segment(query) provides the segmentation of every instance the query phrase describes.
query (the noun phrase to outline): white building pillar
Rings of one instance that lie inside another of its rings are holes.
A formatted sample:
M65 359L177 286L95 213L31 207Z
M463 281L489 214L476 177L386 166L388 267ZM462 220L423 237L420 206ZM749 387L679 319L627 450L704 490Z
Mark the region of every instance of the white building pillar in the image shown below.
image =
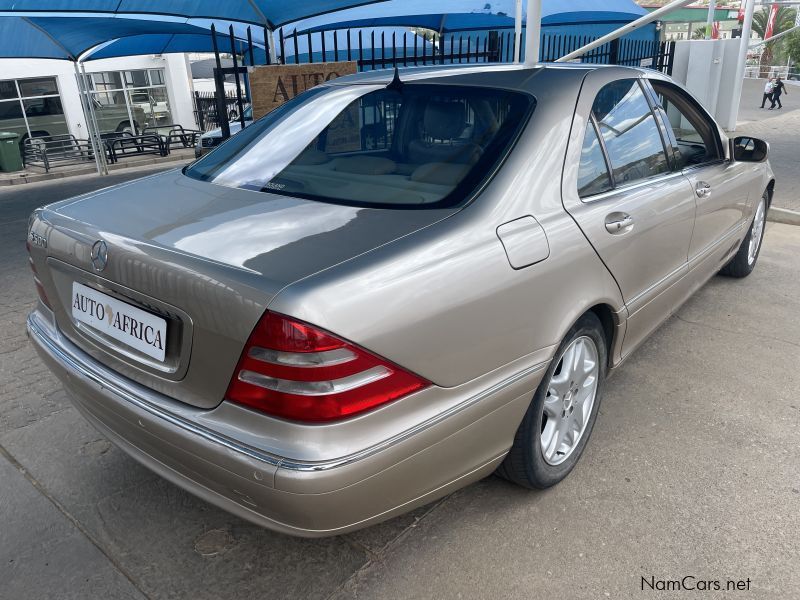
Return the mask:
M187 54L166 54L162 56L165 61L165 81L168 93L173 123L180 124L187 128L198 128L194 111L193 88L190 62Z

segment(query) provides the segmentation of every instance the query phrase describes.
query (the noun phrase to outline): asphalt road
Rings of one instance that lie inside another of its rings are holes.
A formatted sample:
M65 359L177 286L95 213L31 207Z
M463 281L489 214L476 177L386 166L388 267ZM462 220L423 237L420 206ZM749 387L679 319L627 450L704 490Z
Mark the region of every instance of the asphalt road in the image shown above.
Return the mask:
M357 533L332 539L300 540L264 531L194 498L139 466L96 433L71 407L59 384L42 366L24 336L24 319L35 298L24 250L26 217L34 207L101 186L95 177L0 190L0 492L0 598L14 600L144 598L238 599L344 598L562 598L567 599L648 598L671 581L731 580L749 589L735 593L661 592L663 597L793 599L800 597L800 372L797 359L800 335L800 279L797 275L800 228L770 224L757 272L744 281L714 278L668 322L610 379L592 439L578 467L564 483L545 492L530 492L491 477L413 513ZM144 174L116 174L102 185Z

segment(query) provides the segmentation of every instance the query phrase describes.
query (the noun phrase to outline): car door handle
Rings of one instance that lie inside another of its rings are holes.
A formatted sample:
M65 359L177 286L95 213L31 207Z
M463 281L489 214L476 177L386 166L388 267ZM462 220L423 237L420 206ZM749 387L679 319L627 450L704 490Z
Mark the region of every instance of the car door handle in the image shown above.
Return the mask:
M710 196L712 189L710 184L703 181L701 181L696 184L696 195L700 198L706 198Z
M633 228L634 220L629 214L616 212L608 215L605 220L605 227L608 232L615 235L627 233L629 231Z

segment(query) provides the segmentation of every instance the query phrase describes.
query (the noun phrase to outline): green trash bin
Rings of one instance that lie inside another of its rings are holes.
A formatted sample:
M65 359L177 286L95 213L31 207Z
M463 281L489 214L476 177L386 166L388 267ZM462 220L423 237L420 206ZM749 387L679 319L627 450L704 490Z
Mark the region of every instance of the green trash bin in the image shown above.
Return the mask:
M23 166L20 150L19 141L19 134L11 132L0 132L0 171L11 172L22 170Z

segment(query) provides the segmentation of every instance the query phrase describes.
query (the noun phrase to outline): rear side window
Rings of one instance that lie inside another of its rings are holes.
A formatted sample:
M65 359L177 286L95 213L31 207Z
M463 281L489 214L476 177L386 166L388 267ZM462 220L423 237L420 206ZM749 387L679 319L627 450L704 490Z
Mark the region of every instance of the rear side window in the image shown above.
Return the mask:
M439 208L461 205L490 176L509 151L533 108L534 100L526 94L501 89L408 83L397 87L373 86L332 87L295 106L285 114L260 120L185 171L187 176L225 185L346 205L394 208Z
M578 176L578 191L581 198L608 191L613 187L602 147L593 120L587 127L580 160Z
M624 185L659 175L670 170L662 139L654 116L638 81L634 79L618 80L607 85L600 91L593 105L593 115L596 120L607 151L613 172L613 179L616 186Z

